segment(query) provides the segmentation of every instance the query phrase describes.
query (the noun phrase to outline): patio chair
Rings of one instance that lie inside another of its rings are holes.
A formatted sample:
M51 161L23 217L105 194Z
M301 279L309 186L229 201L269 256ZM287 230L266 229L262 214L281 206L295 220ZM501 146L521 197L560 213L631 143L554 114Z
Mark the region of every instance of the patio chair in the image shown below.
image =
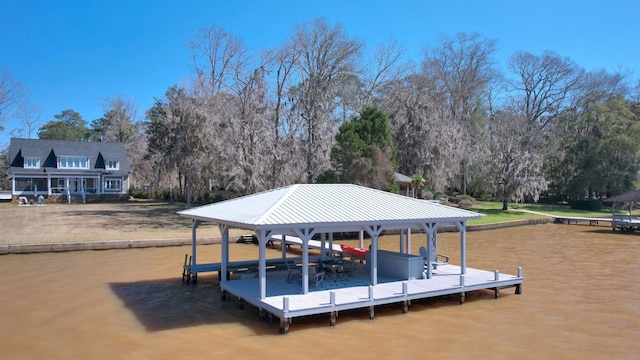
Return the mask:
M435 253L435 256L432 255L431 261L433 269L437 269L438 264L439 265L443 265L447 264L449 260L449 256ZM423 246L419 249L420 256L424 259L425 263L425 268L427 265L429 256L428 255L427 249ZM445 261L439 261L439 257L440 257Z
M290 265L288 261L284 260L286 261L284 261L286 265L288 270L287 281L289 281L293 278L302 276L301 275L301 268L295 265L296 264Z
M310 284L313 280L314 282L314 286L317 287L323 284L324 276L324 272L322 271L318 271L316 267L317 266L311 265L309 267L309 275L308 273Z

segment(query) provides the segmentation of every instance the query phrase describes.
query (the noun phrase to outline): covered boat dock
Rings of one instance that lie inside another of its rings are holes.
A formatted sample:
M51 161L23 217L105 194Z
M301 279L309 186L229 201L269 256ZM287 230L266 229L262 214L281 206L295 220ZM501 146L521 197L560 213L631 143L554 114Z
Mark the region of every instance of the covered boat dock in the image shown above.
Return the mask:
M465 292L486 289L494 290L497 298L501 288L514 287L519 294L523 280L521 269L517 269L517 275L506 275L499 272L466 268L466 220L479 218L480 214L465 210L364 187L347 184L298 184L179 212L178 214L193 219L191 269L205 268L207 264L197 264L197 228L203 222L216 222L222 235L221 260L219 264L220 282L223 297L235 296L240 302L252 304L263 314L280 319L280 332L287 334L292 318L324 313L329 314L330 325L335 325L339 311L361 308L367 308L372 319L375 305L400 303L405 313L412 300L453 294L459 294L461 303L465 302ZM323 272L328 269L334 270L337 263L331 251L320 251L319 255L310 255L309 241L320 236L321 250L334 248L332 233L364 231L370 238L370 247L365 264L357 263L348 270ZM235 264L229 257L229 232L231 228L254 230L258 241L258 258L251 264L256 271L248 276L230 278L228 271ZM437 230L439 226L455 226L459 231L459 264L437 263ZM276 236L294 236L302 240L302 257L290 257L283 245L281 258L267 259L266 250L270 240ZM398 232L398 250L394 252L379 250L379 237L386 229ZM427 257L411 254L411 229L416 229L423 233ZM292 277L292 263L298 263L298 276ZM285 263L286 268L272 266L273 262ZM317 271L326 274L327 278L315 277Z
M640 217L636 215L632 215L632 209L634 204L640 202L640 190L635 190L629 192L610 197L603 201L606 202L611 203L612 211L612 220L611 222L613 231L617 230L624 231L628 231L632 232L640 229ZM627 210L627 214L617 214L616 209L619 204L623 210Z

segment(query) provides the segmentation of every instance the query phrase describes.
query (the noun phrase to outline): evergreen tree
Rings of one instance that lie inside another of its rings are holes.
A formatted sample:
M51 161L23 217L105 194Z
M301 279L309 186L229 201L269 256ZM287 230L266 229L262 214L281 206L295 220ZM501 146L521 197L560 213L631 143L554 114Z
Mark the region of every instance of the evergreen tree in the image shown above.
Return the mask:
M88 141L91 137L91 130L87 127L87 123L79 113L71 109L67 109L53 117L57 120L52 120L44 124L39 130L38 135L40 139L73 141Z
M336 181L344 183L354 183L375 188L388 190L391 186L393 179L393 174L396 167L396 152L394 147L387 117L385 113L376 107L370 106L363 109L358 116L341 125L336 136L336 144L331 151L331 160Z

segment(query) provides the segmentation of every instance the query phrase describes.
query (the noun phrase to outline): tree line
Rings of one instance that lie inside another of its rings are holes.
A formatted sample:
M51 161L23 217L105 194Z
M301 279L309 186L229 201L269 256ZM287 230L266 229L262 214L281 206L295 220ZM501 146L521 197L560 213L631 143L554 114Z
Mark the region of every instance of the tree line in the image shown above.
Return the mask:
M114 141L124 143L132 163L134 187L147 184L156 189L171 189L173 194L185 200L221 189L245 195L294 183L350 182L393 191L393 172L419 176L425 191L444 193L448 191L480 197L495 197L507 201L537 201L542 195L559 199L580 199L619 193L635 187L640 163L640 80L633 83L629 73L581 69L574 61L549 50L537 55L524 51L513 53L503 70L495 61L498 41L476 33L459 33L426 47L421 59L405 59L402 44L389 40L368 52L363 41L348 34L340 24L329 24L321 17L298 25L288 39L275 49L248 49L241 39L215 25L199 30L189 45L193 71L186 82L169 87L140 118L134 103L122 96L106 100L104 116L88 124L74 110L66 110L39 128L38 137L85 141Z

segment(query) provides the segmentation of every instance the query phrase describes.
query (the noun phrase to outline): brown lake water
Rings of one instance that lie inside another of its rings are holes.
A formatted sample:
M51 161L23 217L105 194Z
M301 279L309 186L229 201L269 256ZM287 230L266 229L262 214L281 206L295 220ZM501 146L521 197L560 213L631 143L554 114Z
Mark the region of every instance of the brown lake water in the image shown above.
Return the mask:
M182 284L180 275L184 254L190 252L190 247L181 247L0 256L1 292L0 359L104 359L233 358L298 359L338 358L398 359L640 359L640 293L637 282L640 277L640 235L615 232L604 226L548 224L468 233L467 259L469 267L515 274L519 265L524 269L523 295L515 295L513 288L501 291L500 299L495 300L491 291L469 293L461 306L457 296L412 302L407 314L401 314L401 304L377 307L374 320L369 320L366 309L342 312L332 329L326 315L293 320L288 336L278 335L278 322L260 321L257 310L249 306L240 309L236 301L222 301L215 276L200 276L198 286ZM454 264L458 261L459 234L439 234L440 253L445 243ZM255 245L232 244L231 259L238 260L258 257ZM199 248L199 262L218 261L220 254L219 244ZM423 238L414 235L412 243L415 253ZM396 248L395 236L381 247ZM269 250L275 258L281 251Z

